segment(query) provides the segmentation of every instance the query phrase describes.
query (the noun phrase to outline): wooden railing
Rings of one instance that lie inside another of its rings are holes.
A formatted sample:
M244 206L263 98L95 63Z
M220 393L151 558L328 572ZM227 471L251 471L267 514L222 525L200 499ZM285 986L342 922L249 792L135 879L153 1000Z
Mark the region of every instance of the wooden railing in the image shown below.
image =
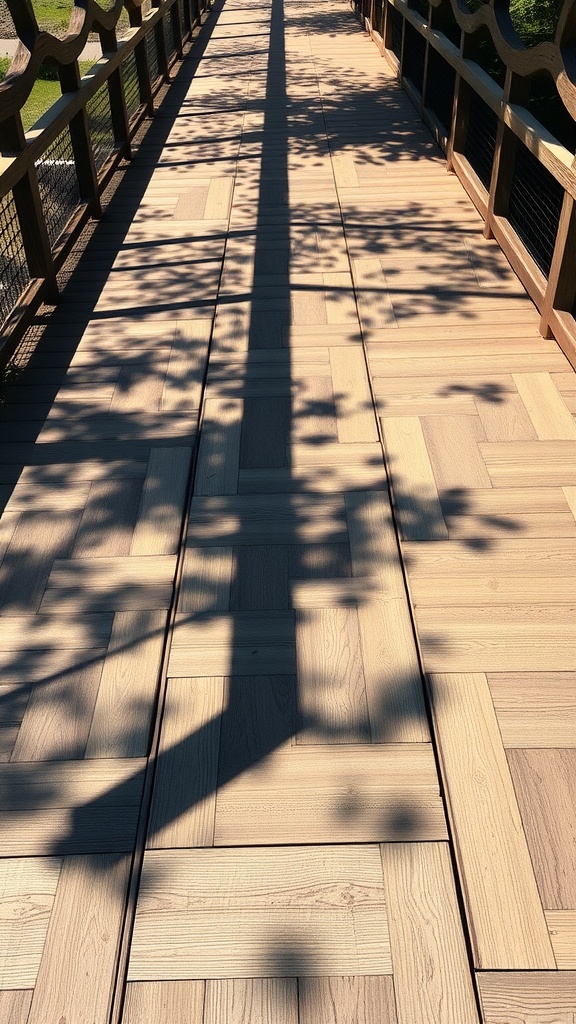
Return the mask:
M576 366L576 124L576 0L564 0L554 38L526 47L519 38L505 0L354 0L353 5L379 47L399 76L408 94L446 153L448 169L456 172L484 219L486 237L495 237L541 313L541 330L544 336L553 335Z
M58 296L56 275L88 218L101 215L100 197L119 161L131 155L131 142L144 117L153 115L156 95L170 79L170 70L197 27L210 0L117 0L106 12L93 0L76 0L67 34L62 40L39 29L30 0L6 0L20 41L6 78L0 85L0 366L7 363L42 301L55 302ZM21 113L43 63L57 67L62 95L27 133L23 130ZM82 78L78 61L91 31L99 36L103 55ZM118 24L124 7L131 27L118 39Z

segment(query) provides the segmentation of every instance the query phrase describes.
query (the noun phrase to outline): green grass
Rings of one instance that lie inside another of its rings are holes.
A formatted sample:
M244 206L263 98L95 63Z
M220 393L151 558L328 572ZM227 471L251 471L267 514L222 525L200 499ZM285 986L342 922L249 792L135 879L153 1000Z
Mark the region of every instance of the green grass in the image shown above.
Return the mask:
M40 28L44 30L50 30L60 32L68 27L71 12L73 5L73 0L31 0L37 19ZM123 9L119 23L119 28L124 28L128 26L128 16ZM101 3L101 7L106 7L106 3Z
M22 109L22 118L24 130L29 130L45 111L61 96L60 81L46 80L38 78L27 101ZM5 77L10 63L10 58L0 58L0 81ZM92 65L91 61L80 62L80 73L84 74Z

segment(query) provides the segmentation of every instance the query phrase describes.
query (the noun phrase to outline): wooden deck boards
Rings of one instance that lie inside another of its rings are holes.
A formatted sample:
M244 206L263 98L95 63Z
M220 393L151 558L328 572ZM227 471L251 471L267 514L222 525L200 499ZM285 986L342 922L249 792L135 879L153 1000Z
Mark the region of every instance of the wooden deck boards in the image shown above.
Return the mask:
M373 1024L509 1024L573 1023L576 961L576 648L574 628L576 376L555 342L538 336L538 317L494 242L483 239L481 221L377 51L339 1L217 1L205 27L200 69L185 65L127 177L113 216L103 221L30 365L1 406L0 496L7 506L0 520L0 1016L13 1024ZM140 888L127 904L133 850L144 858Z

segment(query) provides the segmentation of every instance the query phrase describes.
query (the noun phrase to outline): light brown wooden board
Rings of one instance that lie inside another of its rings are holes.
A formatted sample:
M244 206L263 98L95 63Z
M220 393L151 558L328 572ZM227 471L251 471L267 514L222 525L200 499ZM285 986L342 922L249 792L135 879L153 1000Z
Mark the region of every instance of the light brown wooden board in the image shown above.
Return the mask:
M196 1024L202 1024L205 992L205 984L201 981L161 981L131 983L127 985L122 1024Z
M389 976L384 975L379 977L368 977L300 978L298 984L300 1024L372 1024L377 1021L381 1024L397 1024L393 979Z
M0 989L32 988L36 982L60 873L62 860L58 858L31 858L19 860L0 859L0 903L1 909L0 944Z
M270 1021L280 1024L298 1024L298 983L296 978L281 977L273 978L210 980L206 982L206 996L203 1020L203 1024L266 1024Z
M573 1024L574 1014L574 992L576 988L576 972L480 972L477 977L483 1010L487 1024L528 1024L536 1020L540 1024Z
M563 971L576 971L576 910L549 910L545 912L546 919L558 968Z

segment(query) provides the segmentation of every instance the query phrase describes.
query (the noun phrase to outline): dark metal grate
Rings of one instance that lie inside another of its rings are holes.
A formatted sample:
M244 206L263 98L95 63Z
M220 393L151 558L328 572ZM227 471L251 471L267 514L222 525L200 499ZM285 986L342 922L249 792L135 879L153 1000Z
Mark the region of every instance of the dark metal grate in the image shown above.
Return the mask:
M461 34L461 29L457 22L451 7L449 4L445 4L439 8L432 8L431 17L431 24L433 28L438 30L444 34L455 46L460 46Z
M470 109L464 155L484 186L488 190L490 185L496 138L497 126L497 116L476 93L472 93L470 99Z
M187 26L185 14L185 0L178 0L178 6L180 18L180 23L183 40L186 36L187 32Z
M422 93L424 76L426 45L426 41L417 31L413 26L406 22L405 28L404 51L402 70L403 75L413 84L419 93Z
M122 65L122 79L128 118L130 120L140 107L141 101L136 61L134 52L131 52L124 61Z
M513 180L509 202L508 219L528 251L545 275L549 274L558 227L564 192L563 188L550 173L522 143L518 142L517 146Z
M8 193L5 197L0 200L0 322L4 321L14 308L30 279L20 228L12 193Z
M441 56L431 45L429 49L426 92L426 105L434 114L449 134L451 126L456 74L454 70Z
M398 10L390 4L388 6L388 17L391 23L391 32L390 34L392 51L400 61L401 58L402 42L402 29L404 19Z
M39 161L35 164L44 217L51 246L53 247L72 215L80 204L81 200L69 128L67 126L48 148Z
M157 48L154 31L150 31L145 37L146 41L147 52L151 83L154 84L157 80L160 74L159 69Z
M408 6L419 14L427 21L429 17L429 5L428 0L408 0Z
M113 151L115 143L111 116L108 86L104 84L87 103L87 113L90 136L92 143L96 168L100 170Z
M174 26L174 16L171 8L165 20L166 30L166 43L168 60L172 57L176 51L176 42Z

